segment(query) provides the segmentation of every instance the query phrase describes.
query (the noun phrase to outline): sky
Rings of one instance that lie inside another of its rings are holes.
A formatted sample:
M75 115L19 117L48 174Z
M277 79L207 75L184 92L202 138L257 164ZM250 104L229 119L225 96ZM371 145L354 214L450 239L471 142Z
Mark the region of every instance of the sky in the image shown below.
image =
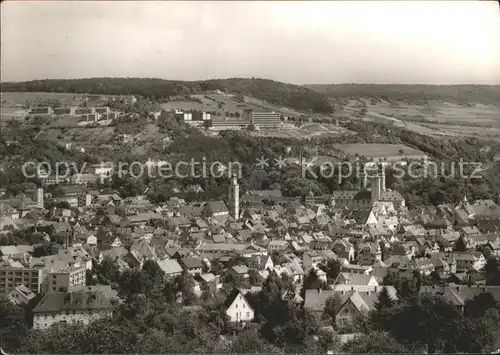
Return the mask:
M1 2L1 81L20 81L49 78L55 79L95 77L151 77L176 80L197 80L234 77L259 77L297 84L364 83L409 84L500 84L500 9L496 1L404 1L306 1L302 2L200 1L179 2L133 1L8 1Z

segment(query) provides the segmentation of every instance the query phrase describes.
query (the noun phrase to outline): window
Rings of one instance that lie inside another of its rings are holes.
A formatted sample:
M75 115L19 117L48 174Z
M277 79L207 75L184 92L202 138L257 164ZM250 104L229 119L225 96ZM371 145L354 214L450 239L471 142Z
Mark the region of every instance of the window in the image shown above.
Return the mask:
M347 310L346 308L344 311L344 314L348 314L349 312L348 308Z
M246 312L246 317L249 318L250 316L250 312Z
M238 304L237 305L236 303L235 308L238 308Z

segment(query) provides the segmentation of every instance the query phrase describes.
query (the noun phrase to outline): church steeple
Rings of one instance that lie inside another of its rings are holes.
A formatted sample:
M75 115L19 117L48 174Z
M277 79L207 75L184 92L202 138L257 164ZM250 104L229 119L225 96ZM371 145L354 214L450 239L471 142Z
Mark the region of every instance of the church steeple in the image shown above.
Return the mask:
M230 212L233 217L233 218L238 219L239 217L239 186L236 175L231 178L231 183L229 189L229 194Z

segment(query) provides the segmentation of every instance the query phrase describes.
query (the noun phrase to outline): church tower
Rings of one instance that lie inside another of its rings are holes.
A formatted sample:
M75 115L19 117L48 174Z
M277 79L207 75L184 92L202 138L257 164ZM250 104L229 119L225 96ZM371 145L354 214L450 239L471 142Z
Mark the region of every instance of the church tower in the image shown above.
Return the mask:
M37 187L36 192L35 200L37 204L37 208L43 209L44 207L44 192L43 188L38 188Z
M378 173L372 177L371 178L371 197L372 203L380 200L381 190L381 184L382 180L381 175Z
M239 217L239 185L236 176L234 176L231 181L231 183L229 189L230 213L236 219L240 218Z
M375 202L380 201L382 192L386 191L386 183L385 170L382 165L378 165L378 171L372 175L370 176L371 190L371 198L372 202Z

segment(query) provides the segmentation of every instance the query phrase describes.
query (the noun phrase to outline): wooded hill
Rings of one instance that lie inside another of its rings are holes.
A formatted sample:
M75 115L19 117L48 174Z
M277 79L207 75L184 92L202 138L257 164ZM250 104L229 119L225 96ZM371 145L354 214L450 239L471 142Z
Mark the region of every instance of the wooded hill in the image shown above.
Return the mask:
M159 100L174 96L194 94L212 90L219 90L233 94L246 95L281 106L295 109L301 111L309 111L321 113L331 113L332 109L327 97L315 91L305 87L264 79L248 78L237 78L197 81L177 81L149 78L89 78L85 79L47 79L13 83L15 82L1 83L1 91L42 92L83 93L118 95L137 95L152 98Z
M388 101L414 101L437 100L465 103L472 102L486 104L500 105L500 85L414 85L392 84L388 85L384 84L318 84L316 85L306 85L306 87L327 96L337 98L375 98L384 99Z

